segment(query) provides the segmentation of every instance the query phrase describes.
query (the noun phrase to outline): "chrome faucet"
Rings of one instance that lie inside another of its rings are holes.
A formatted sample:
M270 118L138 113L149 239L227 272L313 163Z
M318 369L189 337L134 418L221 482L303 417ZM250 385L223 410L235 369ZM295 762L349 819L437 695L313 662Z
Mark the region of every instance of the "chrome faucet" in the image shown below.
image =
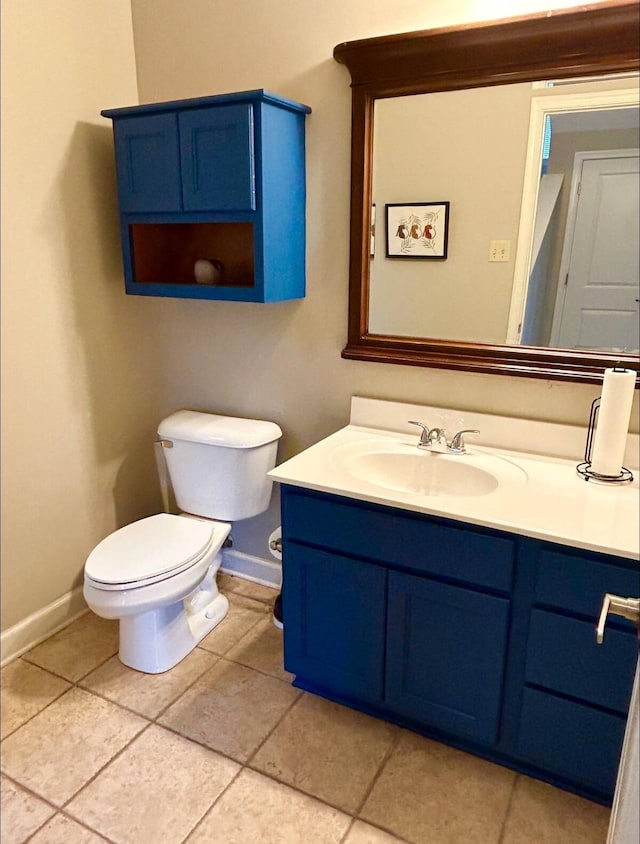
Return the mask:
M416 425L422 429L419 441L417 447L423 449L427 449L437 453L464 454L466 450L464 439L464 435L469 434L478 434L481 432L476 429L465 429L458 431L448 442L445 430L437 427L429 429L429 426L421 422L409 420L408 424Z

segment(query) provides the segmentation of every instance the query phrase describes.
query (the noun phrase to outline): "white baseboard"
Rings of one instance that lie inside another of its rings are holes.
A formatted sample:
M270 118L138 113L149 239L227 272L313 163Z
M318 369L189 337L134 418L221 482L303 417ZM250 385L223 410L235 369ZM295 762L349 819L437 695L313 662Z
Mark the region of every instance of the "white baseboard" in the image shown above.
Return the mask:
M36 645L66 626L88 610L86 603L83 596L82 586L79 586L6 630L0 635L1 667L15 659Z
M282 572L280 563L254 556L230 549L223 549L221 571L276 589L281 588Z
M69 624L88 610L82 591L82 585L73 590L4 631L0 635L1 666L6 665ZM278 562L264 559L229 549L224 549L221 571L279 590L281 583L281 567Z

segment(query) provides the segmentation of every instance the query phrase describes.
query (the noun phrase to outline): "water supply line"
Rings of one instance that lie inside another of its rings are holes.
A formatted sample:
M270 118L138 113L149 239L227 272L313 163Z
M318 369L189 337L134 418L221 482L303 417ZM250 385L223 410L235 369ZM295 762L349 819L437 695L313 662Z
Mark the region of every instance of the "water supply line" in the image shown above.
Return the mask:
M154 444L156 462L159 480L163 508L163 512L170 513L169 490L169 480L168 469L164 453L164 448L173 447L173 443L167 440L157 440Z

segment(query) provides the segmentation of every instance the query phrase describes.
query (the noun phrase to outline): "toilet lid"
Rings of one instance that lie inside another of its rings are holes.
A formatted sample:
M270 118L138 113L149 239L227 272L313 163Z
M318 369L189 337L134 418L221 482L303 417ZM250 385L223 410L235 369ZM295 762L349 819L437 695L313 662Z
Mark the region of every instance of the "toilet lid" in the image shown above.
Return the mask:
M91 580L106 584L123 584L157 579L178 569L182 570L201 559L210 547L214 524L203 521L162 513L138 521L119 529L100 542L89 556L85 565L85 573Z

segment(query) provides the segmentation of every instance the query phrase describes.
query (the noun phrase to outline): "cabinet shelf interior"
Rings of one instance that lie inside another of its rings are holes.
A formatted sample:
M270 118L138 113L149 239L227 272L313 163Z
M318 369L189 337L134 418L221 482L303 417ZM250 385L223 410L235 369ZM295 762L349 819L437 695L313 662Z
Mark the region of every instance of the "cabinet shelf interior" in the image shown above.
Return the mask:
M223 276L219 286L244 287L254 287L254 274L253 225L245 222L211 223L131 223L129 227L135 282L195 285L194 266L197 259L208 259L223 262Z

